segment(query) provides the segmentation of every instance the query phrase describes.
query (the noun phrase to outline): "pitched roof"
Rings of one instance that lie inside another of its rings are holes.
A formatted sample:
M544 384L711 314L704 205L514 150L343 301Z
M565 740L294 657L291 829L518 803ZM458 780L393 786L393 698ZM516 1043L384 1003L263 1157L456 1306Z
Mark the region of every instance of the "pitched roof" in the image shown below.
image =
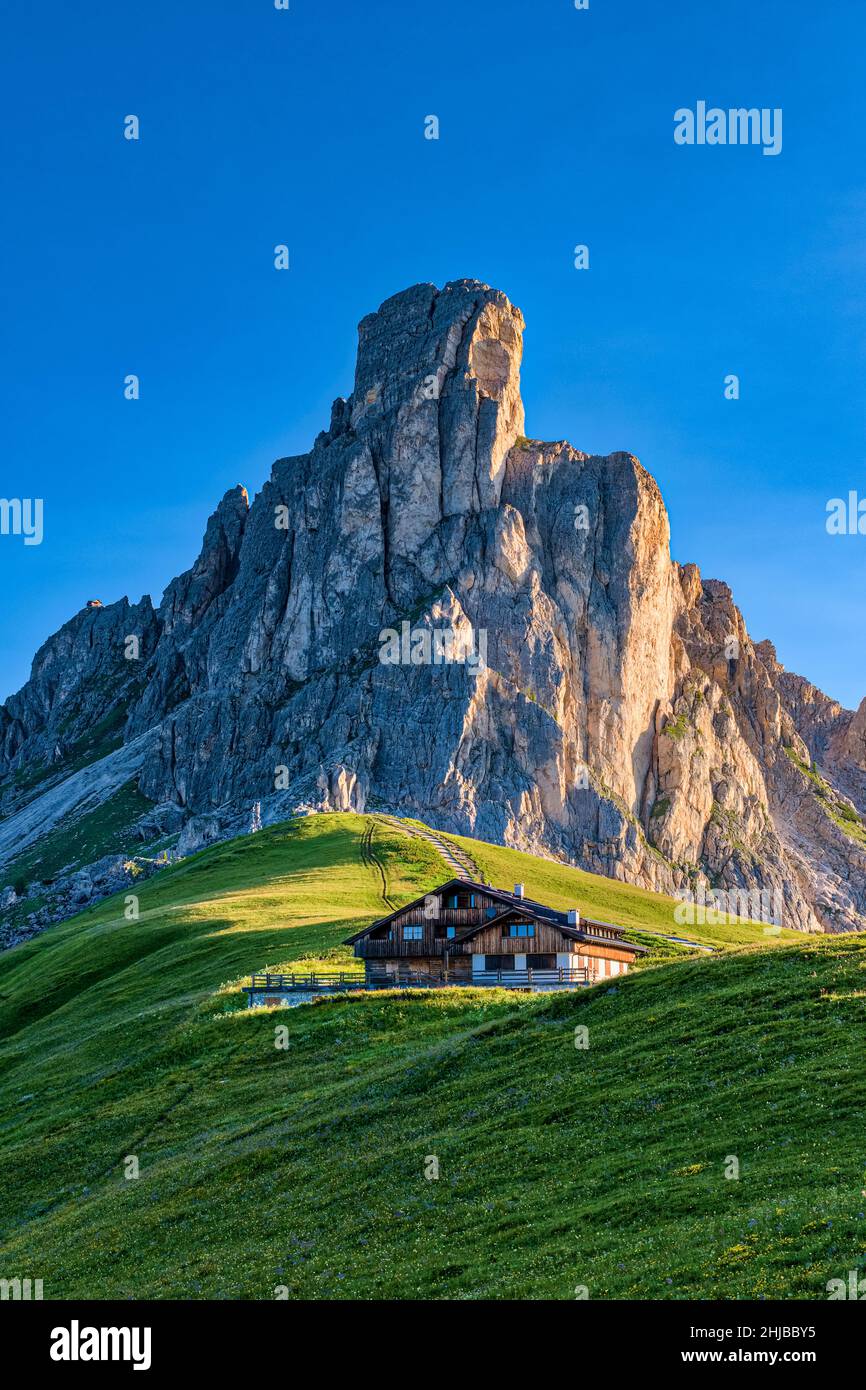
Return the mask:
M469 880L458 878L452 878L416 899L404 904L390 913L378 919L350 937L344 940L343 944L353 944L378 928L389 923L406 911L423 904L432 893L440 893L452 887L468 887L474 890L493 894L497 892L486 885L478 884Z
M543 907L539 910L540 905L525 906L526 901L517 899L514 907L492 919L484 920L461 931L452 939L455 945L461 944L492 925L507 921L514 916L527 917L554 927L564 936L572 940L588 944L619 945L637 954L647 954L648 948L623 939L624 928L612 924L597 922L581 916L577 926L568 924L567 914L554 909ZM603 926L618 934L612 943L611 938L598 935L587 928Z
M484 883L462 878L453 878L377 920L345 940L343 944L352 945L377 929L388 924L401 914L423 904L431 894L445 892L453 887L459 890L479 892L501 903L513 911L554 926L571 939L599 944L610 944L609 938L596 935L586 928L603 927L621 934L625 929L616 925L581 917L576 927L568 923L568 913ZM456 945L492 924L489 918L465 929L453 938ZM629 950L645 955L647 948L632 942L622 942ZM495 919L502 920L512 913L508 912Z

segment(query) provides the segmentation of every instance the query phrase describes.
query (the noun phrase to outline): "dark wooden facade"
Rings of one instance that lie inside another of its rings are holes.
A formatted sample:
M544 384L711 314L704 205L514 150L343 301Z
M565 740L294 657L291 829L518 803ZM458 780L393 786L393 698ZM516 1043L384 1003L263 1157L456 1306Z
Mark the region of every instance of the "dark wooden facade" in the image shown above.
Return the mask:
M449 881L432 892L381 919L348 940L358 957L365 961L365 977L369 983L382 982L383 977L426 976L433 982L449 979L455 983L500 983L519 986L540 987L585 983L624 972L645 949L624 940L621 927L580 918L577 911L561 912L525 898L519 884L512 894L488 885L458 879Z

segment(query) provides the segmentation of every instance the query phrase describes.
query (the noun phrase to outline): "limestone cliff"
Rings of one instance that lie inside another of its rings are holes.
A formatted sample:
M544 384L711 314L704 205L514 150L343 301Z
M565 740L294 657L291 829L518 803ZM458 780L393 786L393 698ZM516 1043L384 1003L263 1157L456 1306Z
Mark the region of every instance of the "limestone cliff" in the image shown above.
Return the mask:
M138 788L152 801L178 807L187 819L182 846L235 830L254 799L270 821L300 809L392 809L448 829L562 857L604 874L667 891L701 885L776 889L783 899L785 925L836 930L866 927L866 701L854 715L782 669L769 642L752 643L727 586L671 561L667 514L656 483L631 454L596 456L526 438L519 384L523 319L503 294L473 280L435 287L421 284L397 295L361 322L354 388L308 454L279 460L251 506L242 487L227 494L210 520L197 564L169 586L160 606L117 604L79 614L38 653L31 682L0 711L0 795L11 816L26 798L27 769L58 780L82 727L122 719L122 739L143 749ZM486 645L486 660L382 661L383 631L451 634L459 653ZM140 637L140 658L126 660L121 642L132 632Z

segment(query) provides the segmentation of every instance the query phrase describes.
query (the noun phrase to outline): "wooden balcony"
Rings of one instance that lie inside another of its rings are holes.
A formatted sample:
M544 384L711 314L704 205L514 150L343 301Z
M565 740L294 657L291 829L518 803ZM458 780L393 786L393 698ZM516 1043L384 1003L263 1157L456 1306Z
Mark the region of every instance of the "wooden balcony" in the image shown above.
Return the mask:
M359 972L269 974L253 974L249 985L244 986L251 1006L261 1002L272 1004L295 995L301 997L312 994L375 989L465 987L496 987L538 991L578 987L592 982L589 972L582 968L570 970L559 968L552 970L533 969L475 972L471 975L457 979L441 970L432 973L415 971L402 966L399 974L384 972L368 971L366 977ZM405 943L420 947L425 943Z
M447 952L450 958L470 954L469 945L457 944L453 938L435 937L430 934L425 939L405 941L401 939L388 940L365 938L355 944L354 948L356 956L365 959L426 957L442 957Z
M442 956L444 948L453 944L443 939L435 940L373 940L366 938L355 944L356 955L364 959L395 958Z
M365 977L361 970L349 972L324 973L320 972L272 973L253 973L250 978L251 984L243 986L252 1006L256 997L262 995L272 998L284 995L357 990L365 987Z
M576 989L593 983L593 978L586 968L567 969L563 968L492 971L477 972L458 978L444 972L440 975L422 974L401 968L400 974L368 973L367 986L371 988L410 986L429 988L447 987L458 988L481 988L486 987L538 991Z
M503 905L497 905L497 912L488 919L486 907L447 909L442 909L434 916L429 915L429 911L422 906L402 914L399 919L400 924L429 926L436 925L461 929L478 924L483 921L492 921L508 909Z
M487 986L507 988L528 988L541 989L562 987L571 988L589 983L589 971L582 966L569 969L559 967L552 969L531 968L524 970L476 971L466 983L475 986Z

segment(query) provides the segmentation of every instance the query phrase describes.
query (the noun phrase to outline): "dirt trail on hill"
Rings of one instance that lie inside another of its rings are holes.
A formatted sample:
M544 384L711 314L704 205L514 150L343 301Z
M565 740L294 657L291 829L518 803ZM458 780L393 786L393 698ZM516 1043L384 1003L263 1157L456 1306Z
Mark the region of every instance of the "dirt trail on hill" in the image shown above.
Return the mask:
M484 881L481 870L470 854L453 844L446 838L433 831L420 829L405 823L398 817L384 814L377 817L382 822L399 830L408 836L426 841L436 850L454 877L480 882Z

